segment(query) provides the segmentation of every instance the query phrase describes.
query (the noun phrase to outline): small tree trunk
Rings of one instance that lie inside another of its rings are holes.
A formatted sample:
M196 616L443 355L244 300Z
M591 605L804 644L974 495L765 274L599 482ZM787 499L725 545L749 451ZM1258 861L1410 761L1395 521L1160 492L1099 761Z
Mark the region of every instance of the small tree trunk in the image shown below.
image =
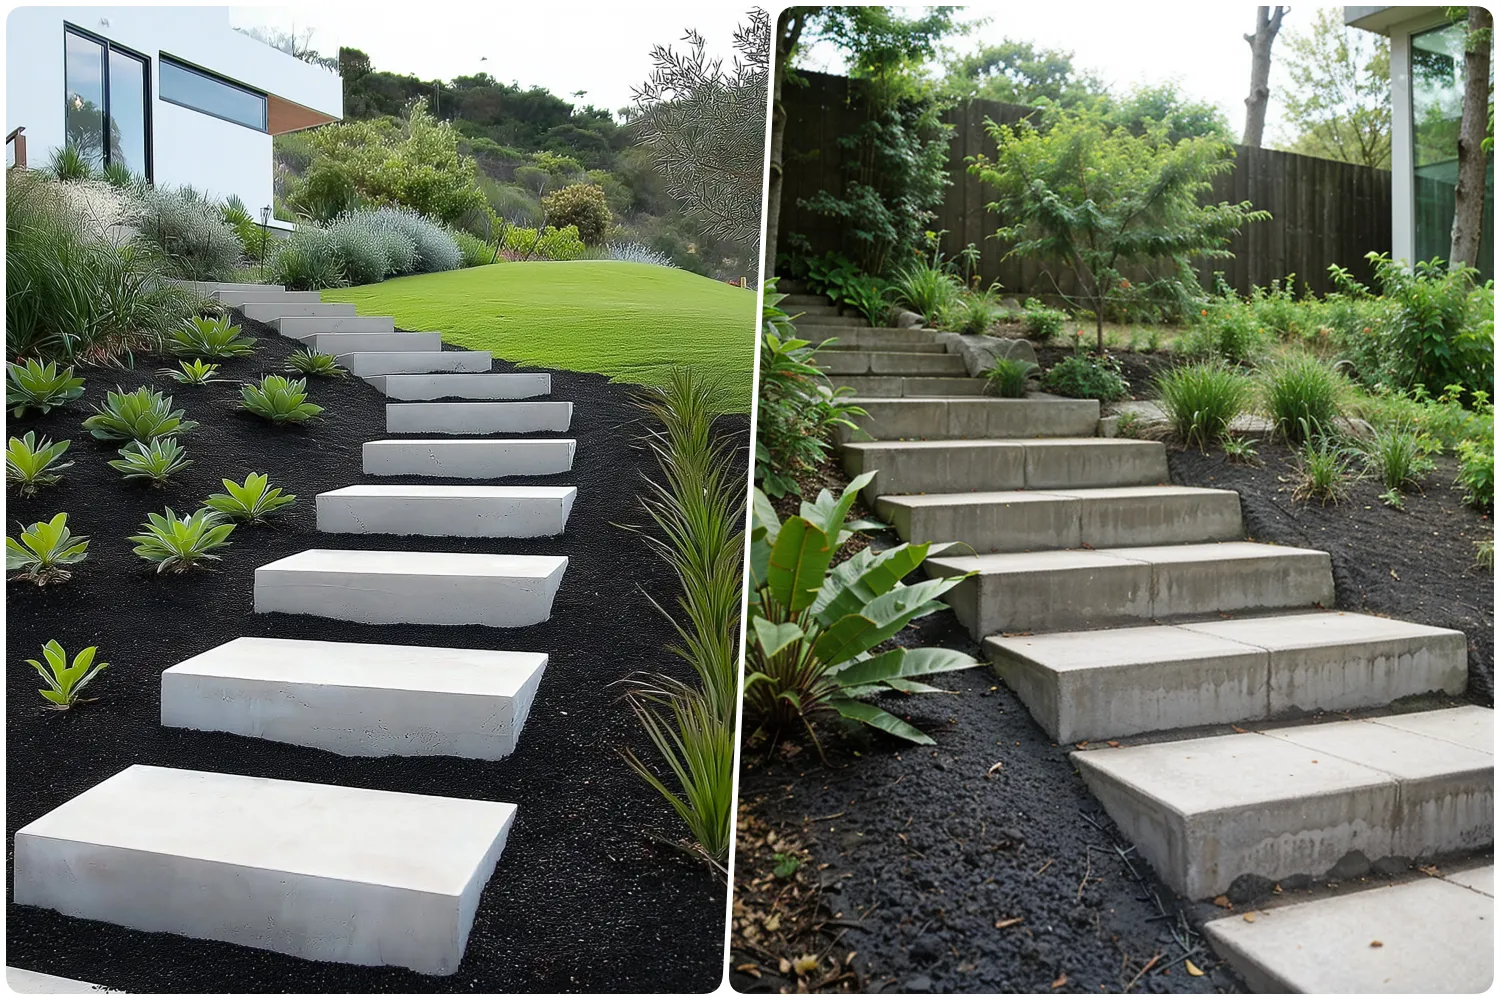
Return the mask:
M1492 14L1480 6L1469 6L1468 11L1465 54L1465 85L1458 145L1458 173L1455 191L1455 209L1451 235L1450 268L1478 265L1484 211L1486 154L1482 146L1486 136L1493 19Z
M1249 95L1246 99L1247 114L1242 144L1255 148L1261 148L1270 90L1269 83L1272 44L1278 32L1287 8L1280 6L1275 7L1259 6L1257 10L1256 31L1243 36L1252 48L1252 69Z
M782 99L786 68L805 24L807 14L804 8L784 8L778 16L773 61L773 74L771 124L768 153L769 173L767 187L765 244L763 250L762 278L775 274L783 175L783 154L787 114Z

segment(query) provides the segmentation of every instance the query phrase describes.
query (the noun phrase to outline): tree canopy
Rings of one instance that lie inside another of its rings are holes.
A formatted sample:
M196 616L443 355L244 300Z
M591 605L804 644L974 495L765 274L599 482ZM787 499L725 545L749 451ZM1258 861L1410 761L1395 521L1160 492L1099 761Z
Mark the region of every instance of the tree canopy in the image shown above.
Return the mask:
M1374 33L1348 28L1337 8L1318 8L1310 22L1285 40L1280 64L1291 85L1281 89L1287 133L1281 146L1288 151L1380 168L1391 167L1390 40Z

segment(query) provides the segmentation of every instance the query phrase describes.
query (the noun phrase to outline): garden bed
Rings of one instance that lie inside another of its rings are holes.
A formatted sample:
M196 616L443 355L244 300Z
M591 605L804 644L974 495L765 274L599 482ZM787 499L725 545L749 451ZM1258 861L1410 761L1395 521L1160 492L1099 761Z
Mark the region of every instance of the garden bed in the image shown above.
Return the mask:
M565 535L549 539L401 538L317 533L313 500L318 492L362 482L361 444L384 433L384 397L361 380L311 381L311 399L326 411L304 429L277 430L238 411L238 381L278 370L295 345L253 322L245 330L261 337L255 357L223 364L231 383L186 388L152 372L164 362L142 358L135 370L88 369L85 399L45 416L10 422L12 435L29 428L74 442L62 483L32 498L11 500L10 520L28 523L67 510L74 532L91 536L90 555L68 583L40 590L27 583L8 583L7 834L134 763L517 803L517 823L477 911L464 962L452 977L425 977L402 969L313 962L233 945L141 932L9 903L6 960L12 965L134 992L537 992L711 990L720 980L724 880L675 843L686 832L666 802L627 767L616 750L627 745L650 761L654 754L612 682L637 669L679 670L664 648L676 635L643 592L667 605L676 583L664 563L624 526L645 521L634 500L641 473L657 473L649 452L638 444L644 417L631 403L632 389L597 375L553 371L553 398L574 401L575 466L570 474L524 481L579 487ZM159 723L159 673L177 662L241 635L548 652L551 659L515 754L501 762L440 758L356 758L225 734L163 728ZM361 625L305 616L253 614L253 569L310 547L565 554L571 561L549 622L525 628ZM150 511L189 512L227 476L240 480L254 470L296 495L299 503L266 527L238 528L212 571L157 577L126 540ZM116 383L129 389L146 382L169 394L201 425L181 439L195 465L162 491L128 486L105 462L114 451L89 439L79 422ZM21 662L55 637L71 652L94 643L111 665L88 690L100 700L64 714L44 710L36 675Z

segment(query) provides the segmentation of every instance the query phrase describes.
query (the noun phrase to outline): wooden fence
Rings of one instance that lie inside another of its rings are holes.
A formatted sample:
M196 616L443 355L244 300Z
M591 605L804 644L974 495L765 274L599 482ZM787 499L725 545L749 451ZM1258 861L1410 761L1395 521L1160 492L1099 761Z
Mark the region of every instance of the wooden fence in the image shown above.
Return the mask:
M1283 152L1237 146L1235 169L1215 179L1209 201L1249 202L1271 213L1271 221L1247 225L1230 245L1234 258L1205 262L1199 272L1207 288L1216 269L1241 293L1293 273L1317 292L1330 291L1327 267L1336 262L1368 282L1367 251L1391 251L1391 177L1389 171ZM783 250L791 233L806 237L814 254L845 248L839 222L801 208L798 202L823 190L839 194L847 174L843 158L854 155L837 142L867 120L860 81L803 71L805 86L789 83L783 95L787 113L780 229ZM986 119L1013 124L1033 112L1033 108L974 99L950 110L944 119L953 126L949 164L952 182L931 229L947 231L942 248L950 256L972 243L981 248L980 274L985 282L996 281L1011 295L1074 293L1072 274L1034 259L1005 258L1006 248L992 237L1001 220L985 207L994 194L966 171L965 158L982 153L994 157L995 144L983 127Z

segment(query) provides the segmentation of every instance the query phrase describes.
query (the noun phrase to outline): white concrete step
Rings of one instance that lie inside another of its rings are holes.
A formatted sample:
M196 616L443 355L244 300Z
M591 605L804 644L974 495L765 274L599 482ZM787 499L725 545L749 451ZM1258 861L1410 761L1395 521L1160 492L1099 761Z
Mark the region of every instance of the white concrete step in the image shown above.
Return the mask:
M1091 437L1100 417L1098 401L1045 398L1004 399L991 397L947 399L897 398L856 398L852 401L867 412L851 419L866 438L841 428L841 438L888 440L913 439L938 440L1056 437Z
M986 380L966 377L908 377L897 375L831 375L828 380L835 387L849 387L860 397L881 398L924 397L929 398L984 396L986 391Z
M814 364L829 375L844 376L882 375L963 377L967 375L967 369L961 356L942 353L904 353L857 350L829 351L817 354Z
M282 336L298 339L321 333L387 333L395 331L394 318L389 316L361 316L346 313L346 315L305 317L291 316L269 321Z
M913 542L954 541L965 543L981 553L1089 547L1106 548L1237 540L1244 538L1239 497L1234 491L1174 486L1137 486L1070 490L1057 489L884 496L876 502L877 515L892 525L902 539Z
M419 475L443 478L492 479L514 476L543 476L571 471L576 444L574 439L385 439L364 443L363 448L363 472L368 475Z
M1251 919L1240 913L1208 922L1203 929L1216 951L1231 963L1254 992L1276 994L1407 994L1424 995L1483 994L1492 987L1494 960L1494 865L1486 866L1252 912Z
M495 433L566 432L570 426L573 404L567 401L442 401L438 402L403 402L386 404L387 429L389 433L486 434Z
M374 352L423 352L442 351L441 333L435 332L386 332L374 333L336 332L332 333L319 333L300 338L307 349L335 355Z
M905 494L1031 489L1083 488L1152 485L1170 481L1164 446L1160 442L1088 437L1073 438L847 442L842 449L843 468L852 478L872 469L878 473L864 491L869 499Z
M239 308L248 318L263 322L292 317L310 318L353 317L356 313L356 305L343 303L303 302L283 302L279 301L263 302L250 301L242 304Z
M197 281L168 278L166 282L188 288L205 297L213 297L217 291L261 291L271 293L286 292L285 286L280 284Z
M6 966L6 984L14 994L46 994L79 995L99 993L116 993L121 991L112 990L96 984Z
M14 902L136 929L239 944L319 961L404 967L428 975L449 975L459 967L482 889L493 873L517 809L513 804L373 790L134 764L18 830L14 840Z
M482 553L310 549L256 568L254 579L254 610L259 613L282 612L377 624L480 624L493 627L518 627L546 622L569 560L564 556L530 556Z
M355 485L319 494L316 499L318 529L323 532L472 537L531 537L554 536L563 533L578 490L571 486L372 485Z
M264 288L242 289L233 289L217 288L211 296L221 304L233 307L238 307L249 302L269 303L316 302L322 301L318 291L290 291Z
M228 733L326 750L346 756L448 756L497 761L513 752L549 658L541 653L241 637L166 669L161 678L161 725L169 727Z
M1469 706L1358 721L1344 721L1138 746L1077 751L1070 755L1093 794L1166 884L1194 900L1223 894L1238 876L1253 875L1276 881L1295 875L1325 876L1354 850L1371 862L1389 858L1422 860L1482 849L1493 843L1493 711Z
M1226 542L1187 545L1052 551L935 557L927 560L927 573L946 576L974 573L943 597L977 640L1001 632L1068 630L1162 618L1211 615L1215 613L1333 606L1335 593L1329 556L1326 552L1246 542Z
M432 373L428 374L401 374L365 377L367 381L390 398L406 400L465 399L521 399L551 394L551 375L546 373L506 374L496 373L467 374L459 373Z
M1325 612L1160 626L987 638L983 644L996 670L1046 732L1059 743L1101 740L1204 725L1260 721L1300 711L1332 711L1383 706L1404 697L1428 693L1462 694L1467 684L1467 639L1462 632L1347 612Z
M480 373L489 371L493 362L489 351L383 351L379 352L357 352L338 355L339 360L351 373L362 377L394 374L448 372Z

